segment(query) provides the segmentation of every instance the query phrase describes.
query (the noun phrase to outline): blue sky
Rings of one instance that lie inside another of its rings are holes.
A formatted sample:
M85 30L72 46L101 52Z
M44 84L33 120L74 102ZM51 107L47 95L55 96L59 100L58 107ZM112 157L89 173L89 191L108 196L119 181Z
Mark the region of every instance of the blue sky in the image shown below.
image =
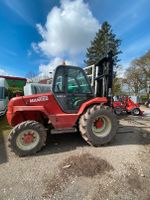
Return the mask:
M25 76L29 71L33 71L37 73L47 73L49 69L54 67L50 65L54 65L62 59L68 60L68 62L84 66L83 60L85 59L85 51L91 39L102 22L106 20L111 24L113 30L122 41L121 48L123 53L120 55L121 63L124 67L128 66L131 60L143 54L150 49L150 10L150 1L146 0L128 0L124 1L116 0L77 0L79 4L73 4L74 1L64 0L66 1L46 0L1 0L0 3L0 74L8 74L18 76ZM83 15L83 20L78 19ZM53 39L58 40L53 43ZM66 26L65 22L70 25Z

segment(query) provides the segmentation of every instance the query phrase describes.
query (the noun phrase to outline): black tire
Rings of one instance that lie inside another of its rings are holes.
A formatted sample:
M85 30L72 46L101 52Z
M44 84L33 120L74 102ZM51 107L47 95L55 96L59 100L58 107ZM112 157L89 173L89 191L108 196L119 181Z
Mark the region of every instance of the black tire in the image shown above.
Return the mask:
M118 126L118 123L116 115L113 112L109 107L95 105L90 108L80 117L79 124L79 129L82 136L85 141L89 144L93 146L100 146L110 142L114 137L116 134ZM95 135L92 127L93 127L94 120L100 116L107 119L108 123L104 125L107 131L106 132L104 128L104 132L102 129L102 134L103 132L105 133L103 136L103 134L99 136Z
M45 129L43 125L38 122L34 121L25 121L15 126L10 133L9 137L8 138L8 145L15 154L21 157L22 156L27 156L35 153L41 150L41 149L45 144L47 136L46 130ZM30 146L30 149L27 143L26 145L24 141L21 137L24 132L24 137L30 133L30 134L32 133L33 140L36 140L31 142L33 146ZM33 135L34 133L36 136L36 137ZM38 141L37 139L38 137ZM25 144L22 144L23 143Z
M140 115L140 109L138 108L134 108L131 113L132 115L136 116Z
M114 109L114 113L117 115L120 115L122 112L122 108L118 106L119 107L115 107Z

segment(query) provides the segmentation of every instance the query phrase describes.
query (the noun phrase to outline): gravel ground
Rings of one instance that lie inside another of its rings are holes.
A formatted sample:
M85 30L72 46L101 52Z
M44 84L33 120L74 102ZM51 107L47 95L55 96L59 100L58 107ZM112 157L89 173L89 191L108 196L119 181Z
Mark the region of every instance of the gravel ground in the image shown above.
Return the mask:
M40 152L33 156L22 158L20 158L11 153L7 147L7 134L10 130L10 128L5 122L5 118L0 120L0 129L1 133L0 142L0 200L34 200L50 200L97 200L101 199L130 200L150 200L150 191L149 187L150 183L150 161L149 157L150 153L150 109L145 109L145 113L143 117L123 116L120 117L120 124L116 138L107 146L96 148L88 146L78 134L66 134L49 136L48 138L46 147Z

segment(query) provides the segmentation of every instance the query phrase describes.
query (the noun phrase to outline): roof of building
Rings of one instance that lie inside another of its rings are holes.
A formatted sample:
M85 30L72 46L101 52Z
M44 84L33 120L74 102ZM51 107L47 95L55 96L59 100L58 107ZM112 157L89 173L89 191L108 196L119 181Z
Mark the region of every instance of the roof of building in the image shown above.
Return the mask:
M26 82L28 80L25 78L12 76L8 76L0 75L0 78L3 78L11 80L21 80Z

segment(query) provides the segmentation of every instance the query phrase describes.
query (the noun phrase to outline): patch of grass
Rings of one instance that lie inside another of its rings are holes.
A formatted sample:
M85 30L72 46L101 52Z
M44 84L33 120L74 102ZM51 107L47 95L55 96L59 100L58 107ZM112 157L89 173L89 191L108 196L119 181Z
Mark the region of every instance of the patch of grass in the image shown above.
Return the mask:
M8 123L6 117L7 116L4 116L0 118L0 137L3 133L3 135L8 135L11 129L11 128Z
M2 164L8 162L7 147L7 137L11 129L12 128L8 125L7 121L6 116L4 116L0 118L0 164Z

